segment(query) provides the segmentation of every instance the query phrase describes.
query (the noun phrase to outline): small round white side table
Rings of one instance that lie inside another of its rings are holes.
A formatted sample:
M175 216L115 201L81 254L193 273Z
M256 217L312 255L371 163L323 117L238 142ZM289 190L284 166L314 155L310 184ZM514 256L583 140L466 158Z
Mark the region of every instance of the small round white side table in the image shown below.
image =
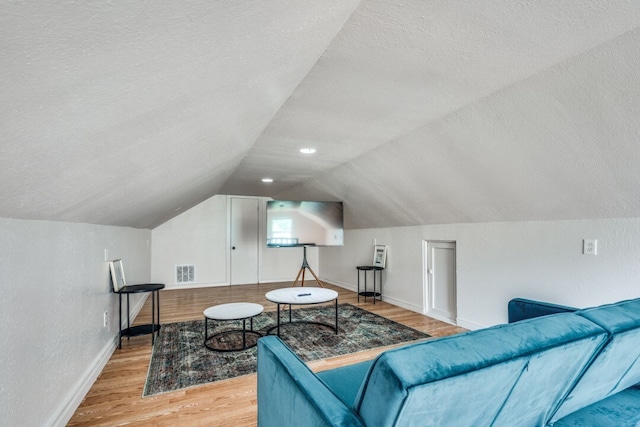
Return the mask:
M280 328L281 324L280 317L280 305L289 305L289 323L310 323L332 327L337 335L339 330L338 325L338 292L327 288L309 287L291 287L273 290L265 294L266 299L277 304L277 325L269 330L277 329L277 335L280 336ZM326 324L321 322L292 322L291 305L301 305L326 303L334 300L335 312L335 326Z
M253 318L263 312L264 307L259 304L243 302L237 303L230 303L212 306L204 310L205 324L205 331L204 346L211 350L218 351L240 351L255 346L257 342L247 346L246 334L252 334L258 337L263 336L259 332L253 331ZM223 348L217 347L208 343L209 340L236 333L242 332L242 348ZM242 320L243 323L242 330L228 330L219 332L208 336L208 320L223 321L227 321ZM246 319L250 319L250 331L246 329Z

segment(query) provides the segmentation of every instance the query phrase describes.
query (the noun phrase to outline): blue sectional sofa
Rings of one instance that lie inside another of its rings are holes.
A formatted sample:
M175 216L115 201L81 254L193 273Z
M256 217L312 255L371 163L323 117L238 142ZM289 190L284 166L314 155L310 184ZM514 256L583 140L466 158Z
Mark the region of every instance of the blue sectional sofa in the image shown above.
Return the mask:
M519 299L509 306L512 323L442 338L424 341L383 352L374 360L317 373L313 373L279 338L271 335L258 341L258 423L259 427L284 426L519 426L640 426L640 335L640 299L582 310Z

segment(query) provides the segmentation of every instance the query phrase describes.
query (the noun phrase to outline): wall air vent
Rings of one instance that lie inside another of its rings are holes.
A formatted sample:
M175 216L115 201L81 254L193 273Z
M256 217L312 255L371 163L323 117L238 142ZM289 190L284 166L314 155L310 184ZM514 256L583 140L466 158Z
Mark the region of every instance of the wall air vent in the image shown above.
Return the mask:
M182 284L195 283L195 265L176 265L176 284Z

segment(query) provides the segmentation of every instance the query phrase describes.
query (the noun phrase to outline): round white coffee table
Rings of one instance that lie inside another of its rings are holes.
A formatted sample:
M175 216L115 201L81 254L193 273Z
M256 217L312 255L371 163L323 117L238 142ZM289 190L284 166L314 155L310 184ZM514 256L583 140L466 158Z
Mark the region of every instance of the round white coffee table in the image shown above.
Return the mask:
M277 329L277 335L280 336L280 305L289 305L289 323L310 323L322 325L330 327L334 329L336 334L338 334L338 292L327 288L311 287L293 287L278 289L265 293L266 299L277 304L277 324L273 329ZM335 326L319 322L292 322L291 305L301 305L326 303L334 300L335 310Z
M247 347L246 340L247 333L256 335L258 337L263 336L259 332L253 331L253 318L263 312L264 307L259 304L244 302L238 303L230 303L213 306L205 309L203 313L205 318L205 333L204 344L208 349L216 351L235 351L244 350L256 345L258 341ZM238 332L242 332L242 348L222 348L207 344L209 340ZM243 324L242 330L226 330L208 336L208 320L223 321L242 320ZM246 320L250 318L250 330L246 331Z

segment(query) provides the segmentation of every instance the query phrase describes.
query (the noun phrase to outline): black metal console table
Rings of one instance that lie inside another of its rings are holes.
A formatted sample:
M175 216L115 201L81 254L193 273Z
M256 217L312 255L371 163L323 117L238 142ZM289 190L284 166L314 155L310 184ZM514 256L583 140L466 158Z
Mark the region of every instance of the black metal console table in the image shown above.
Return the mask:
M163 284L152 283L148 284L141 284L126 286L118 290L119 300L119 348L121 348L121 341L123 336L130 337L148 334L152 334L152 346L155 339L155 334L160 332L160 308L159 291L166 286ZM129 295L137 293L146 293L151 291L152 305L152 319L150 324L138 325L132 327L130 323L130 314ZM122 327L122 296L126 294L127 310L127 326L124 330Z
M384 269L383 267L373 266L357 266L358 280L358 303L360 296L364 296L366 303L366 298L370 296L373 297L373 301L375 305L376 299L381 301L382 289L382 272ZM367 271L373 271L373 291L367 291ZM360 273L364 271L364 291L360 292ZM378 273L379 279L379 291L376 291L376 273Z

